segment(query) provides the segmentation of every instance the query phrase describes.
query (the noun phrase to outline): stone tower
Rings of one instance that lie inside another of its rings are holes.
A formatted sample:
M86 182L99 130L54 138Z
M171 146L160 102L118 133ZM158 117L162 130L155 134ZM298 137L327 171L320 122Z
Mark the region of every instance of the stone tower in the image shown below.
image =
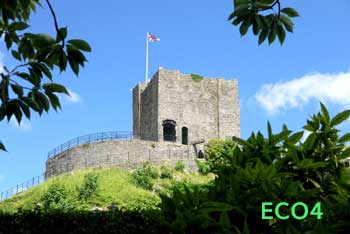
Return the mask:
M212 78L193 79L191 74L183 74L178 71L171 71L160 68L153 77L149 83L139 83L133 90L133 130L135 137L140 137L141 140L162 141L171 141L181 144L195 144L207 142L209 139L218 138L229 138L233 136L240 136L240 115L238 91L238 84L237 80L227 80L220 78L216 79Z

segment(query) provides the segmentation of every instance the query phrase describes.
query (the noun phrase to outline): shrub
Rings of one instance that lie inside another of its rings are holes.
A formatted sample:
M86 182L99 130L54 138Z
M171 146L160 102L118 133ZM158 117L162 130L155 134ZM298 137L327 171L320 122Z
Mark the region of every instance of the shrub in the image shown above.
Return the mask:
M203 80L203 76L196 74L191 74L191 76L192 80L196 82L201 82L199 81Z
M56 210L69 211L73 209L74 207L74 203L70 198L69 200L69 195L67 191L63 185L59 183L55 182L53 182L49 187L48 189L41 198L41 200L43 204L43 208L46 210Z
M342 160L350 155L350 132L340 136L339 131L336 127L349 118L350 110L344 111L331 118L325 106L321 102L321 112L311 117L303 128L311 133L304 142L301 140L305 131L293 133L284 125L279 133L273 133L269 122L267 128L267 137L260 132L254 133L246 140L235 138L231 141L215 141L209 148L208 158L210 170L216 174L215 179L209 188L209 192L199 193L188 189L184 192L174 191L171 203L167 198L163 199L163 205L169 204L163 209L167 211L165 217L173 233L296 233L347 233L350 226L350 193L350 186L349 182L350 172ZM315 213L302 220L291 219L285 220L276 219L262 220L262 202L271 202L275 205L282 201L291 204L302 202L308 205L310 209L319 201L323 215L320 221L316 219ZM204 162L196 161L199 165Z
M95 193L96 194L98 186L98 174L94 173L87 173L89 174L85 175L83 185L81 186L77 186L78 196L79 200L83 200L85 201L92 197Z
M173 174L170 168L166 166L162 166L161 168L160 177L161 179L165 179L166 178L171 179L173 178Z
M198 168L198 172L202 175L207 175L210 171L210 167L207 161L201 160L195 160L196 162L196 164Z
M158 175L157 171L153 168L151 166L149 162L147 161L140 167L139 167L133 171L131 175L132 175L133 180L136 185L146 189L151 190L153 186L153 179L155 179L159 176Z
M176 165L175 166L175 170L179 172L183 172L185 168L185 164L181 161L177 161Z

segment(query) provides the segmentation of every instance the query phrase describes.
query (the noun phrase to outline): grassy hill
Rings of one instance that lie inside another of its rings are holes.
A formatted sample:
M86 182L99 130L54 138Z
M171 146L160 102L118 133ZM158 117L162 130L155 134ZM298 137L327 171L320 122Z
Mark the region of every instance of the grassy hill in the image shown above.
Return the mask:
M47 204L59 204L60 208L65 208L75 210L90 210L98 207L98 209L105 209L112 204L115 204L120 210L133 211L151 209L156 209L161 201L158 194L163 192L167 194L169 186L177 182L185 181L197 184L204 184L209 182L214 177L199 175L198 173L180 172L173 169L165 168L167 173L171 175L172 179L163 172L164 168L154 168L157 175L152 181L153 185L151 189L146 189L136 184L131 172L118 169L88 169L67 173L54 178L50 178L43 183L31 189L16 195L15 196L0 203L0 211L12 213L20 209L27 210L32 210L36 207L41 207ZM87 198L83 197L85 187L91 187L91 181L86 181L86 178L92 175L96 178L96 191Z

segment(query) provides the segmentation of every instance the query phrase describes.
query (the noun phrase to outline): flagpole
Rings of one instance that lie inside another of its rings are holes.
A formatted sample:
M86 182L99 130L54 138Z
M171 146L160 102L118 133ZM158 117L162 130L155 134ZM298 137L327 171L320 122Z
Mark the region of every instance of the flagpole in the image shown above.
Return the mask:
M147 31L146 38L146 76L145 81L147 84L148 80L148 44L149 42L148 37L148 33Z

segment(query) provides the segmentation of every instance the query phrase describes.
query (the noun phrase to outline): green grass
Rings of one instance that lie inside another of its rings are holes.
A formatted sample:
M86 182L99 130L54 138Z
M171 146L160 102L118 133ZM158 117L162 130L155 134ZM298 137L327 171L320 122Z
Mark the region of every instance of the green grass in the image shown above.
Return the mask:
M85 169L64 174L54 178L49 179L43 183L31 189L16 195L15 196L0 203L0 211L7 212L15 212L19 209L31 210L38 206L42 205L42 197L53 183L58 183L64 186L67 193L67 199L72 202L74 209L78 209L89 210L93 207L97 206L103 208L107 208L113 201L120 210L134 210L157 209L161 201L157 193L166 191L167 187L177 181L185 181L197 184L205 184L214 178L211 176L202 176L196 173L190 173L173 171L174 179L154 179L154 190L150 191L136 186L133 182L130 172L117 169ZM85 201L78 200L78 195L77 186L82 186L85 175L92 172L99 176L97 193L92 197Z
M196 82L201 82L199 81L203 80L203 76L196 74L191 74L191 76L192 80Z

